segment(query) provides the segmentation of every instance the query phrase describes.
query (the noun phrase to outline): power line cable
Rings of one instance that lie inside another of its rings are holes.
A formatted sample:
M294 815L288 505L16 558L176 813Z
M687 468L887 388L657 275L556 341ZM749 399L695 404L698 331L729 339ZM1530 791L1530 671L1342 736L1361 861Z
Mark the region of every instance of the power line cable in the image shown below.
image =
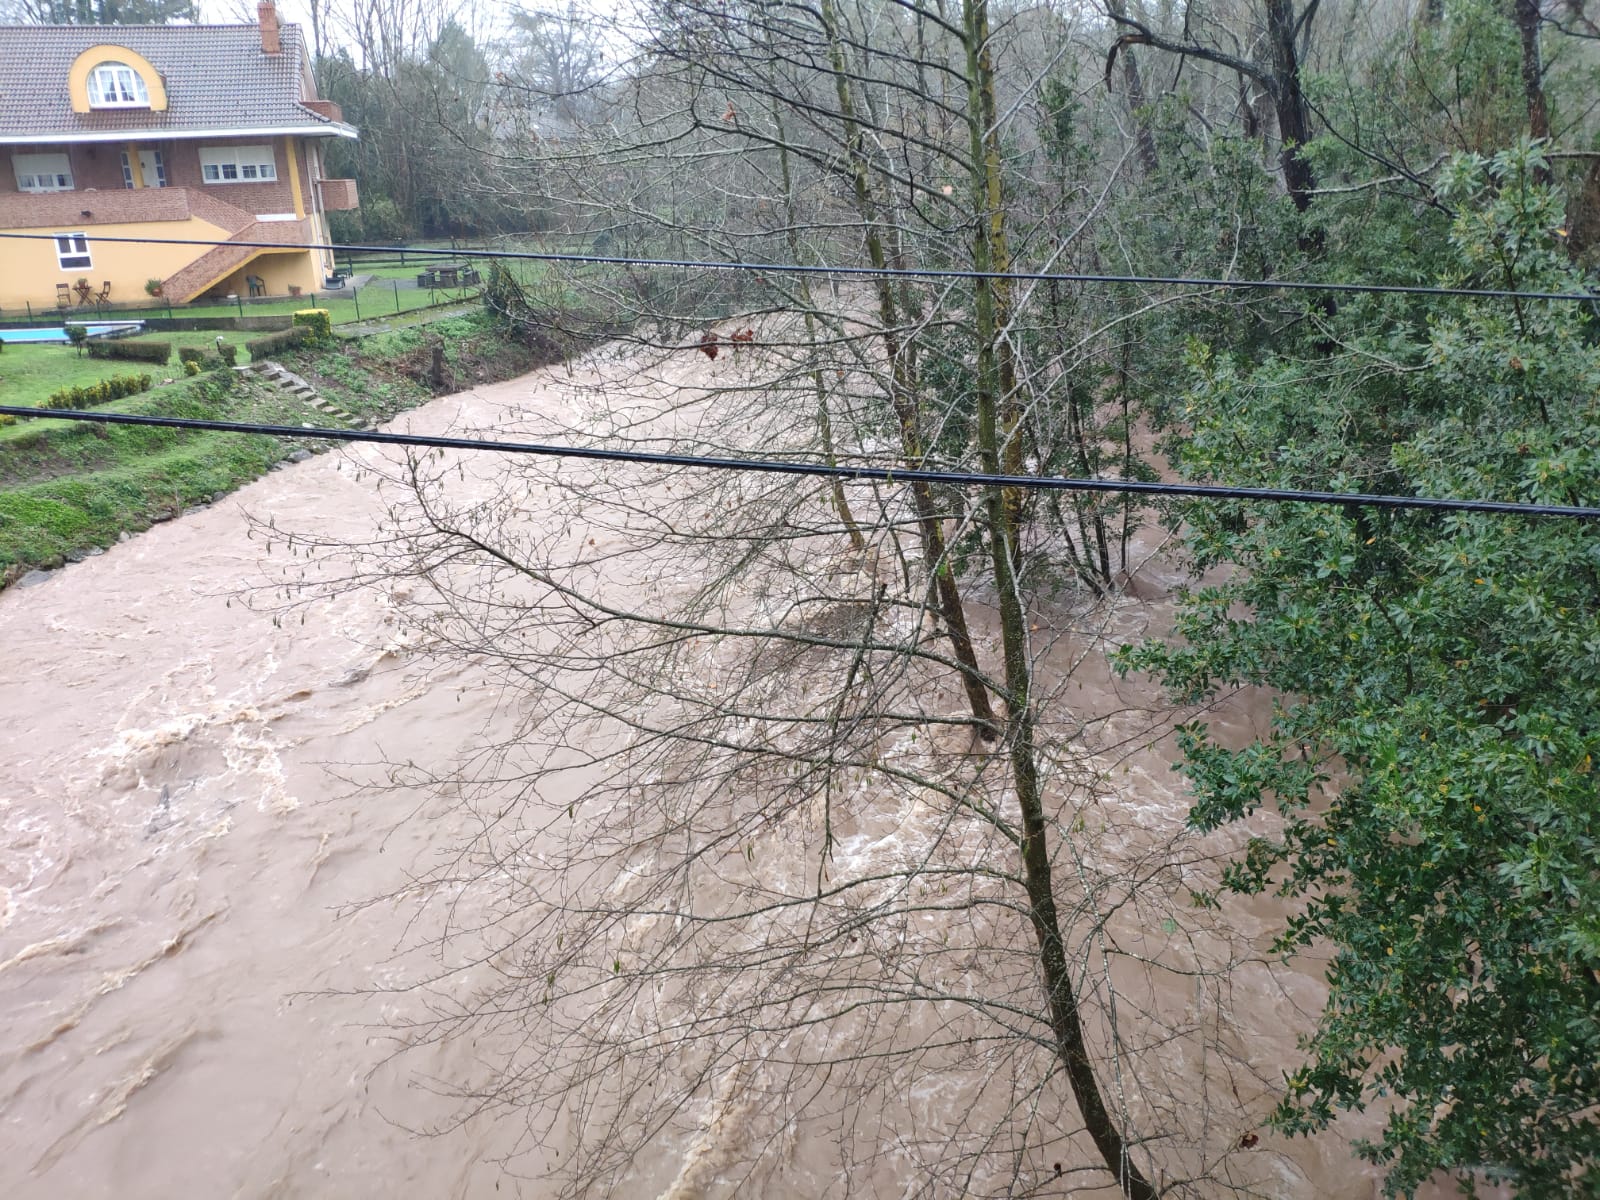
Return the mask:
M951 268L880 268L868 266L816 265L707 260L660 259L539 251L481 250L329 243L292 243L118 236L95 236L88 240L108 244L159 245L206 247L231 246L246 249L430 255L455 259L486 259L749 272L771 274L959 280L995 280L1100 285L1166 286L1216 290L1263 290L1333 294L1364 294L1593 303L1600 294L1440 286L1109 274L1101 273L975 271ZM3 232L0 239L55 241L57 234Z
M621 463L824 478L850 482L923 482L964 487L997 486L1031 490L1121 494L1277 503L1326 504L1404 510L1498 514L1600 520L1600 508L1497 501L1083 478L992 474L973 472L839 466L811 462L753 459L507 441L310 426L291 426L81 410L47 410L0 404L0 414L41 419L224 432L435 449L454 449Z

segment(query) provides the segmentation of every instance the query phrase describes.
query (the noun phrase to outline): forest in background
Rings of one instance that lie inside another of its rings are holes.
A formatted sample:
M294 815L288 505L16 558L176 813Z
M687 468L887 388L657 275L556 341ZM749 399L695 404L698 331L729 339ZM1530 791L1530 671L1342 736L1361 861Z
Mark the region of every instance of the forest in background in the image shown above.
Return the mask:
M1048 273L1589 292L1600 245L1600 24L1580 0L1212 0L1027 6L952 0L658 0L633 10L520 10L506 19L401 0L315 6L319 85L363 134L328 170L360 180L361 212L338 215L340 241L460 236L537 249L541 236L602 255L879 269L874 278L570 264L526 284L497 269L488 292L501 315L532 327L563 307L603 313L664 354L730 319L778 345L758 382L727 381L717 403L740 420L664 437L611 426L603 440L863 464L1336 491L1586 505L1600 503L1600 331L1592 302L1008 279ZM1118 1042L1109 969L1090 965L1116 884L1084 884L1082 824L1061 816L1074 749L1040 690L1029 624L1042 603L1094 610L1127 586L1136 531L1165 523L1188 571L1173 636L1120 647L1117 669L1160 680L1174 700L1193 831L1244 830L1211 884L1181 889L1197 920L1225 921L1234 896L1271 895L1284 909L1276 953L1326 953L1328 996L1299 1060L1273 1082L1276 1130L1313 1136L1351 1109L1381 1113L1381 1135L1357 1148L1405 1195L1442 1170L1530 1197L1600 1193L1600 808L1600 542L1591 523L1524 516L1178 501L919 484L866 504L844 490L741 493L733 528L672 534L713 579L685 611L609 611L554 565L554 548L483 527L498 511L450 510L420 467L411 480L422 508L404 562L440 592L436 637L463 647L505 646L526 594L471 615L451 579L465 549L600 623L647 631L651 670L630 641L600 667L611 689L561 693L570 720L619 719L649 751L616 776L615 794L635 797L685 773L660 747L695 745L698 777L761 801L724 815L734 842L854 771L939 795L994 836L992 872L938 859L907 868L892 908L901 918L951 889L1015 915L1026 938L999 940L1008 992L975 997L919 976L910 995L968 1010L1045 1054L1021 1094L1067 1096L1103 1173L1130 1197L1238 1191L1221 1152L1138 1096L1138 1057ZM637 967L619 954L599 975L635 999L687 964L720 966L735 1007L701 1014L708 1028L794 1029L794 993L740 990L749 977L804 976L818 944L853 945L865 919L845 880L776 900L750 885L711 923L684 898L702 855L688 854L649 894L576 911L514 973L547 1006L589 998L599 986L574 957L648 906L687 915L688 932ZM714 697L671 681L689 644L798 643L819 657L817 695L755 694L755 651ZM895 689L942 672L963 700L937 721L965 727L994 765L958 778L883 750L935 718ZM929 1139L930 1186L951 1186L995 1153L1021 1164L1033 1152L963 1129ZM894 557L895 569L863 594L814 583L802 541ZM726 588L755 572L794 611L822 599L845 623L741 625ZM1279 696L1268 732L1242 745L1207 726L1206 704L1242 686ZM720 933L774 906L807 907L807 932L757 953ZM623 1168L630 1102L604 1100L612 1140L582 1166L591 1181ZM595 1081L569 1061L541 1084L568 1096ZM900 1004L863 974L839 1005ZM768 800L751 779L778 764L793 782ZM688 821L662 793L660 838ZM905 1076L860 1077L856 1104ZM834 986L815 977L805 993L823 1011ZM543 665L578 671L570 642ZM813 833L828 861L832 808Z

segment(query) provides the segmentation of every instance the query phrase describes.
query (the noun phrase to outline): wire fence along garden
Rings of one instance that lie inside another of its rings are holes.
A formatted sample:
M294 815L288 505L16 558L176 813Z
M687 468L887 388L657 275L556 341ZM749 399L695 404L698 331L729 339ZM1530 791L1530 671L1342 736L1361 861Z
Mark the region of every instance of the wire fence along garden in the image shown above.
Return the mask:
M154 298L123 303L93 302L64 307L40 305L0 308L0 328L60 328L63 324L113 320L120 321L176 320L183 318L230 318L247 321L252 318L286 317L299 310L312 307L329 309L335 324L349 324L476 298L479 289L476 283L464 283L465 273L458 272L451 287L438 273L427 283L419 282L415 271L412 278L373 278L364 284L318 292L312 295L251 298L243 295L205 298L182 304Z

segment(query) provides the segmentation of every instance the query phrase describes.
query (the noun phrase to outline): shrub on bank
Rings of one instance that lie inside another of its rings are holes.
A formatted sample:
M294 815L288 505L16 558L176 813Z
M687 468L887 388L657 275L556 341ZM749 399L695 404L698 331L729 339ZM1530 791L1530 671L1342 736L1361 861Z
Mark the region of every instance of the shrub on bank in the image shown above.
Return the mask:
M88 342L89 357L97 359L135 361L164 365L170 360L172 352L171 343L166 341L102 341ZM80 327L68 326L69 334L71 329Z
M295 312L292 317L293 324L308 331L307 336L310 340L324 342L332 339L331 313L326 309L307 309Z
M253 361L258 361L280 351L301 345L311 336L307 326L297 326L289 329L270 333L258 338L248 340L244 344Z
M60 389L50 394L40 407L48 409L78 409L97 406L118 399L148 391L153 383L152 375L147 374L114 377L86 385L76 385Z

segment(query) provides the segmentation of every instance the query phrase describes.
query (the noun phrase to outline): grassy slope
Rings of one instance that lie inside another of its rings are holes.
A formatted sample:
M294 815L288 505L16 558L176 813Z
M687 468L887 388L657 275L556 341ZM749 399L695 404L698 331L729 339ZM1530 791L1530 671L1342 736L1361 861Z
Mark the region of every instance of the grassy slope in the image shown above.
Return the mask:
M89 426L39 419L0 432L0 587L32 568L57 566L73 553L111 544L125 530L140 530L256 478L302 444L293 440L149 428ZM433 395L426 383L433 345L444 348L447 390L520 374L541 364L534 351L509 341L479 316L435 322L280 356L288 367L310 379L327 398L354 414L382 420ZM226 372L213 372L106 406L117 410L298 425L307 420L307 409L282 393ZM95 367L114 367L113 374L140 364L95 362ZM68 351L55 365L67 368L79 361ZM58 374L50 376L50 389L74 380Z
M259 437L149 428L87 426L41 420L20 427L0 447L0 579L8 582L32 567L57 565L73 552L111 544L124 529L140 530L257 477L296 446ZM174 388L123 401L118 408L164 415L299 422L305 411L295 400L239 382L231 373L213 373Z

